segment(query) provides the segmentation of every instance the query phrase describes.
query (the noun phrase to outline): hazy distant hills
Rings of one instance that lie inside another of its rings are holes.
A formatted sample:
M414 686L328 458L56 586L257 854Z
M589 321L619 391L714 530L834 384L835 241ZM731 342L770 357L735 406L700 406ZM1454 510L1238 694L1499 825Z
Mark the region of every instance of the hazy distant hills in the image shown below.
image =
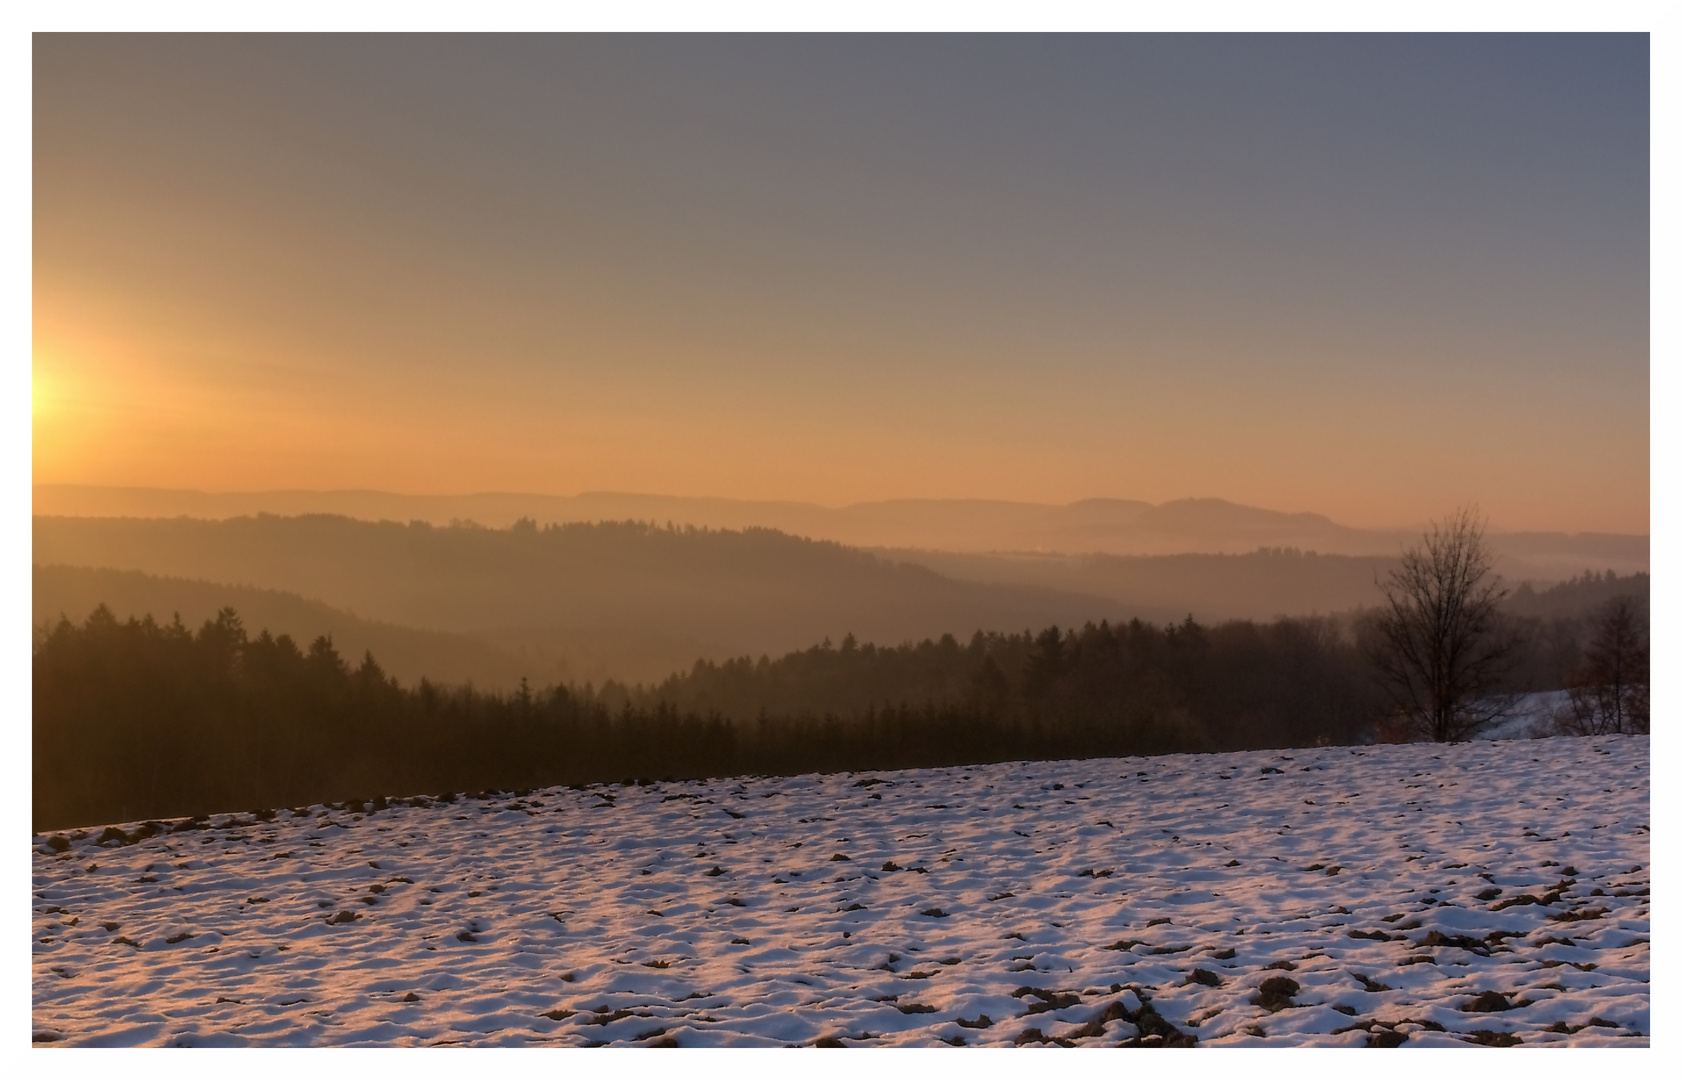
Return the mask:
M732 530L759 527L861 547L966 553L1041 553L1131 555L1249 553L1261 548L1287 548L1354 556L1394 556L1417 533L1349 528L1313 513L1288 513L1242 506L1216 499L1187 499L1157 505L1131 500L1093 499L1062 506L986 500L890 500L829 509L813 504L608 493L563 496L516 494L413 496L364 491L224 493L38 484L34 490L35 514L92 517L172 517L229 518L265 512L282 515L329 513L367 520L423 521L439 525L461 520L499 528L523 517L546 523L638 520ZM1491 532L1492 545L1504 556L1503 573L1510 578L1557 580L1588 569L1628 573L1649 569L1649 539L1644 535Z
M497 530L379 523L321 515L226 520L35 518L34 559L38 565L101 567L295 593L370 620L480 638L529 662L533 681L598 677L657 678L692 665L695 659L779 653L853 633L861 640L889 643L985 630L1013 630L1131 617L1163 618L1164 612L1039 586L957 581L920 566L897 564L829 542L814 542L766 530L730 531L669 530L625 523Z
M878 645L986 630L1013 631L1137 617L1159 623L1193 614L1201 621L1342 612L1373 604L1393 558L1265 550L1242 555L992 555L904 550L873 553L762 529L710 530L617 523L495 529L364 521L332 515L262 516L225 519L35 517L33 619L82 618L101 602L121 617L150 614L162 621L177 612L193 627L225 605L240 610L250 629L289 633L302 644L328 633L351 660L369 648L398 677L510 687L523 675L537 683L659 679L703 659L783 653L849 634ZM1592 596L1551 600L1582 607Z
M963 580L1028 584L1102 597L1141 607L1193 615L1204 621L1244 618L1266 620L1283 615L1331 614L1374 605L1379 597L1377 585L1398 562L1394 557L1308 554L1297 550L1268 549L1247 554L1192 554L1145 556L990 555L917 551L890 551L883 554L924 565L947 576Z

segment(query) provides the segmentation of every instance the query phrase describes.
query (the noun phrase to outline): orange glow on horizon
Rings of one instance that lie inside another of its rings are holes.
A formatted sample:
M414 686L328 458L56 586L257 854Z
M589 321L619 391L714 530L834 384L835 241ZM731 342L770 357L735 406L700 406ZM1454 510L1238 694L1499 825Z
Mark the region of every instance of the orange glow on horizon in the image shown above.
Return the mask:
M1381 447L1359 443L1360 415L1327 437L1324 419L1251 455L1244 444L1271 438L1239 411L1214 412L1195 440L1176 440L1172 422L1153 422L1110 434L1090 415L1031 448L989 436L1010 424L1006 409L977 430L935 408L919 423L920 401L885 405L874 417L774 395L733 403L697 393L654 393L630 403L595 388L566 396L457 383L441 394L344 378L274 378L286 358L267 355L210 374L163 360L166 350L50 337L38 329L34 368L34 482L230 491L364 489L416 494L459 494L490 491L569 495L591 490L808 502L831 506L891 498L991 498L1052 504L1106 496L1159 503L1186 497L1217 497L1270 509L1317 512L1354 527L1412 526L1459 502L1479 502L1498 527L1577 531L1647 532L1645 499L1609 484L1602 504L1567 509L1531 490L1490 494L1489 471L1451 488L1441 481L1456 470L1452 456L1386 462ZM1382 469L1389 471L1382 489L1362 482Z
M232 491L359 488L418 494L615 491L841 505L894 498L975 498L1036 502L1213 497L1365 527L1408 527L1476 503L1497 528L1645 533L1649 530L1648 98L1644 38L1438 42L1433 39L880 39L558 40L42 35L34 42L32 475L36 482ZM1582 56L1582 69L1544 62L1553 49ZM1512 89L1496 123L1491 86ZM1373 49L1396 62L1350 64Z

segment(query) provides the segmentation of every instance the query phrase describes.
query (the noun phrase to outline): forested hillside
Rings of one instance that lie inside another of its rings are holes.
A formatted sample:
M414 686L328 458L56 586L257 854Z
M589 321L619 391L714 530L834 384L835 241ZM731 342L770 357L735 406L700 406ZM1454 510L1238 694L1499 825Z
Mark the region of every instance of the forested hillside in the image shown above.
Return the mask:
M150 620L119 621L103 608L79 626L64 620L38 639L33 660L33 797L36 828L356 798L652 777L790 773L1345 741L1373 716L1373 698L1352 647L1321 624L1089 627L1077 634L998 635L886 650L841 646L761 665L698 666L685 685L669 684L632 702L563 687L496 695L422 684L401 688L370 655L348 663L325 637L304 646L285 636L249 632L231 610L193 630ZM779 675L797 691L787 708L736 719L731 702L771 699ZM818 713L799 705L814 691L836 703Z
M1208 497L1156 503L1096 497L1062 505L983 499L893 499L826 508L812 503L596 492L568 496L504 493L437 496L368 491L265 491L212 493L196 491L44 484L34 486L35 513L50 516L226 519L261 514L333 514L368 520L424 521L440 526L463 520L501 529L524 517L543 524L635 520L724 529L771 528L793 535L869 548L969 554L1172 555L1191 553L1243 554L1262 548L1294 548L1322 553L1390 558L1418 538L1418 529L1366 529L1347 527L1316 513L1286 513ZM1649 538L1645 535L1521 532L1490 535L1509 578L1558 580L1587 569L1632 573L1649 569Z
M32 574L32 625L54 626L61 617L79 623L104 604L119 620L150 617L163 624L178 615L186 626L195 628L225 608L237 609L250 624L306 642L327 635L344 655L357 656L372 650L388 673L408 686L425 677L447 684L472 683L485 689L512 689L525 676L537 682L583 680L589 675L559 670L554 663L537 664L472 635L418 629L369 620L287 592L106 569L36 565Z
M1000 631L1146 614L1120 602L1025 585L987 585L951 580L923 567L895 563L833 543L804 540L769 530L722 531L659 527L631 522L499 529L368 522L330 516L260 517L227 520L35 518L34 557L38 563L112 568L288 591L373 620L429 630L476 634L532 663L532 678L582 680L610 671L622 679L659 679L702 658L783 653L831 636L894 643L977 629ZM558 655L574 662L560 673L542 661Z
M37 633L33 663L33 787L38 827L371 796L663 776L733 775L1296 745L1361 740L1384 713L1358 619L1096 624L1013 633L981 632L885 647L846 637L780 656L695 662L682 674L644 685L558 686L489 694L425 681L405 688L370 655L345 657L331 639L248 632L236 612L224 610L194 630L177 620L118 619L103 605L79 625L65 618ZM1513 663L1498 691L1560 689L1583 664L1587 619L1572 604L1594 602L1624 579L1597 578L1562 585L1529 601L1575 613L1552 617L1508 614L1503 632L1514 634Z
M1100 556L993 556L895 550L880 556L764 530L720 531L628 523L494 529L364 522L335 517L256 517L225 521L35 518L35 559L69 565L37 568L32 619L81 618L104 602L120 617L151 615L165 622L177 611L191 625L228 606L250 613L253 622L306 640L325 633L350 652L373 649L397 677L510 688L524 675L534 683L656 682L703 661L782 654L849 635L882 647L952 635L1140 618L1162 624L1192 616L1201 622L1347 613L1371 604L1392 560L1266 548L1246 555ZM1525 631L1543 649L1556 649L1576 631L1560 626L1614 593L1646 595L1647 576L1583 575L1557 587L1516 586L1506 605L1511 613L1543 620Z
M1205 621L1331 614L1372 604L1378 595L1375 583L1397 564L1395 557L1318 554L1293 548L1264 548L1244 554L1104 555L995 555L899 550L884 551L884 556L918 563L958 580L1027 584L1108 598L1169 619L1193 615Z
M1609 571L1603 573L1587 572L1550 586L1539 589L1525 582L1513 589L1504 602L1504 606L1515 615L1550 619L1561 618L1579 618L1596 607L1615 597L1626 596L1634 598L1644 609L1650 598L1650 576L1646 573L1618 575Z

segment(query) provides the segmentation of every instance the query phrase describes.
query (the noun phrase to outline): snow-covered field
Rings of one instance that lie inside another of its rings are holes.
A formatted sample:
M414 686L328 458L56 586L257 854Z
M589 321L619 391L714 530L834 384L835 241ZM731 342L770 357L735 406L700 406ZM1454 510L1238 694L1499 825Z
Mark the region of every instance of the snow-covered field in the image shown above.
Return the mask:
M904 1044L1173 1043L1646 1044L1649 1030L1649 752L1646 738L1610 737L1011 764L907 772L659 784L347 809L315 807L260 822L247 815L100 847L95 829L57 853L48 835L34 838L33 1018L36 1042L92 1044Z

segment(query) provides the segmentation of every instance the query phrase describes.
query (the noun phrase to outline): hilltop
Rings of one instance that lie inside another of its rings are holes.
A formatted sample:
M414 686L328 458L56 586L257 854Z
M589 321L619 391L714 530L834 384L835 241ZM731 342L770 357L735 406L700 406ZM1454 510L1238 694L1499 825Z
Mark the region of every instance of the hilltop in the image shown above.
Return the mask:
M810 503L595 492L571 495L500 493L424 496L372 491L285 491L210 493L178 490L38 484L34 489L34 513L51 516L231 518L266 513L292 516L326 513L368 520L423 521L437 526L466 521L503 528L525 517L543 524L633 520L731 530L757 527L860 547L962 553L1025 553L1083 555L1245 554L1261 548L1293 548L1325 554L1390 557L1418 539L1418 529L1360 529L1343 525L1317 513L1290 513L1246 506L1215 498L1180 499L1155 505L1137 500L1097 498L1061 505L979 499L902 499L865 502L833 508ZM1649 565L1649 538L1644 535L1503 531L1494 529L1489 539L1506 560L1503 570L1510 578L1556 580L1587 570L1646 571Z

